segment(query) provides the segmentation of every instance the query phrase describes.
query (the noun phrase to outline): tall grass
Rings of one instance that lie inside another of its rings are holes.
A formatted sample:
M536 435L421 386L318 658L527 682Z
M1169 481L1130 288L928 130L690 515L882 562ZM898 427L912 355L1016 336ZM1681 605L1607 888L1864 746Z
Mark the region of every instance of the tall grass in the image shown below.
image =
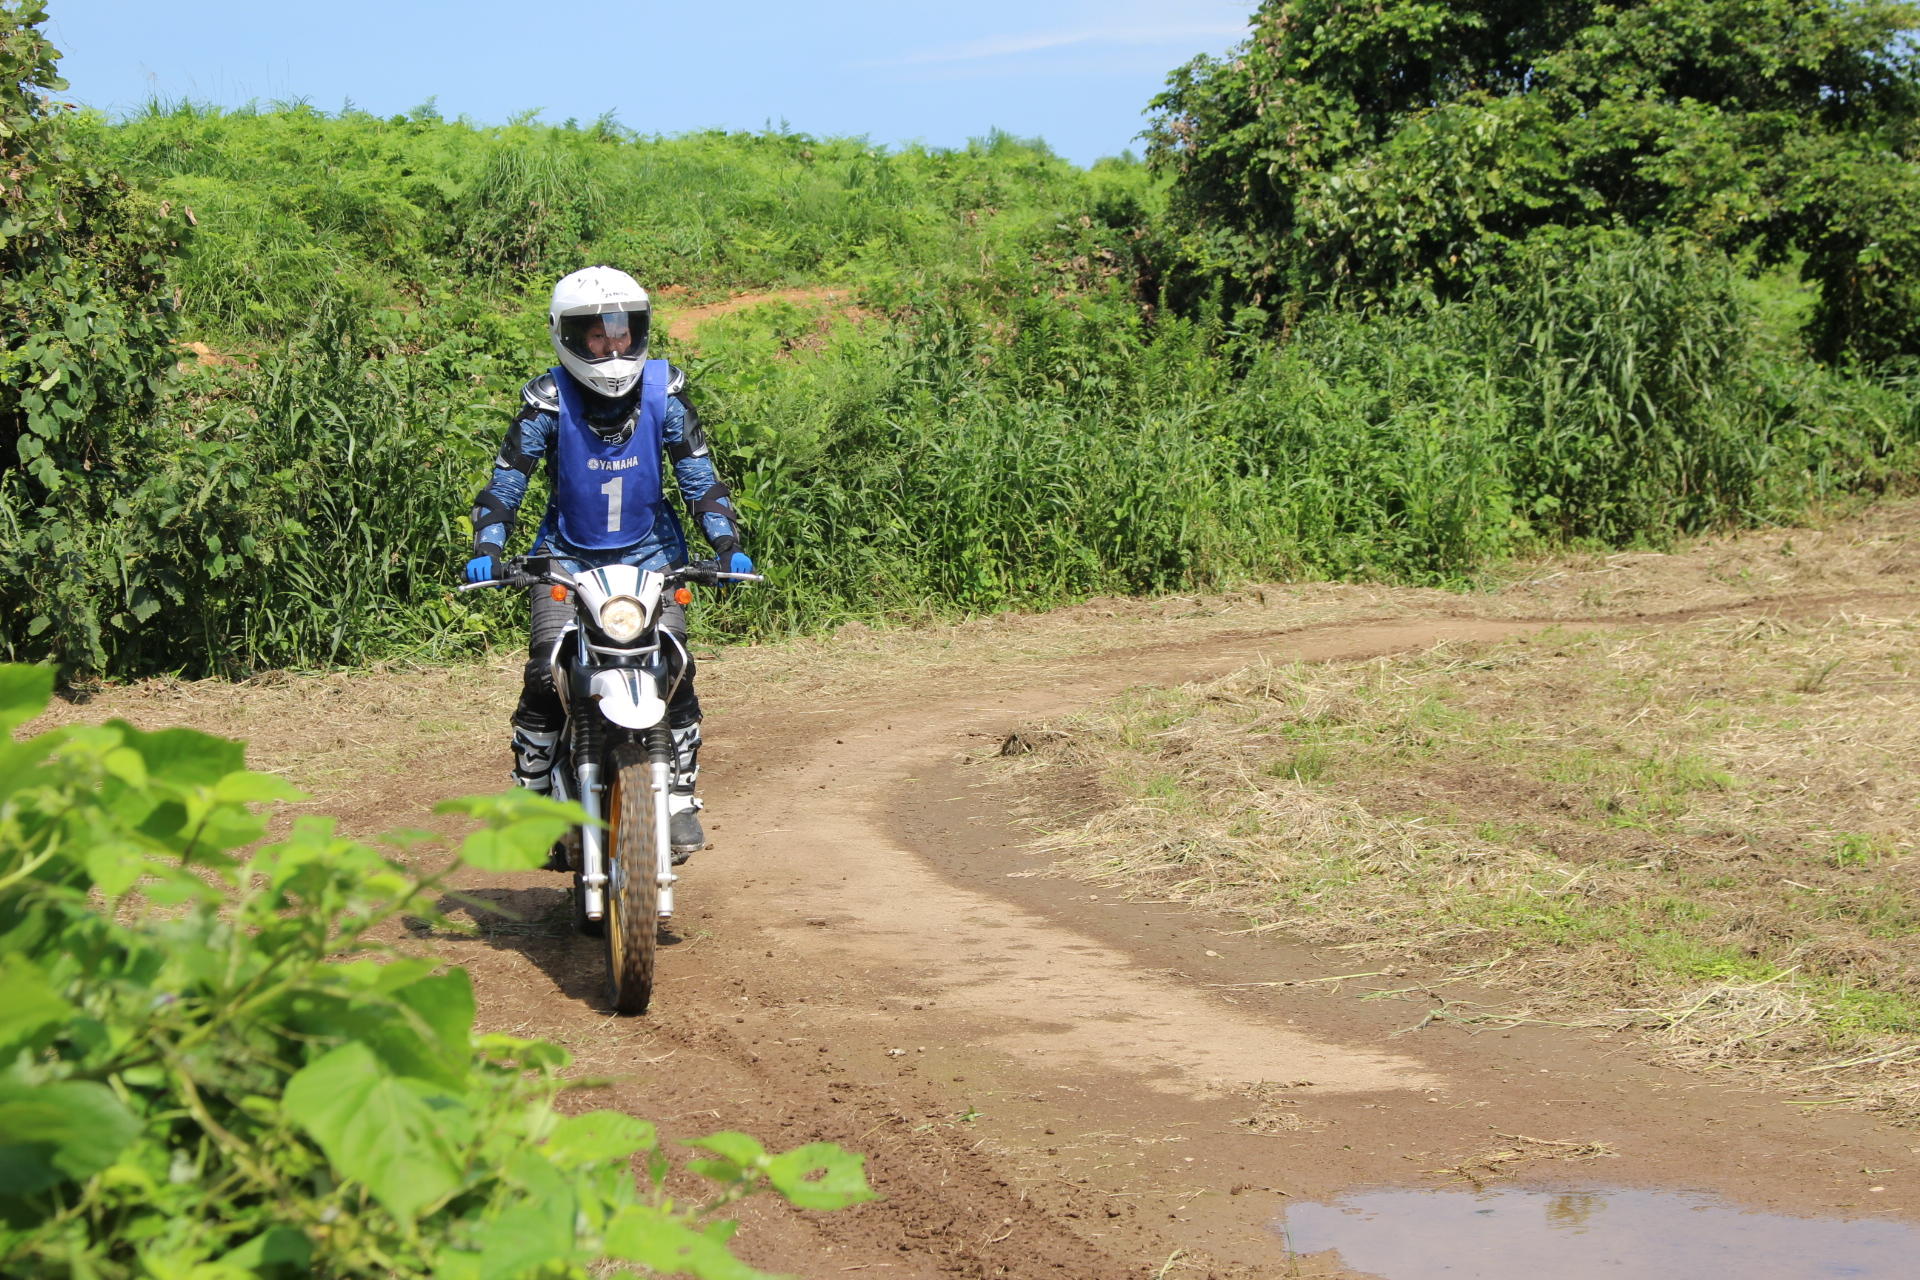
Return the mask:
M790 589L738 603L733 625L769 632L854 616L1048 604L1100 592L1153 592L1280 575L1383 578L1445 585L1469 582L1491 559L1573 541L1656 544L1701 527L1790 518L1823 499L1907 482L1920 449L1920 404L1907 388L1828 372L1762 349L1723 272L1655 245L1582 246L1527 269L1575 281L1543 310L1524 290L1491 291L1465 303L1394 316L1317 315L1279 346L1247 343L1216 318L1143 325L1118 307L1031 298L1000 308L934 307L893 328L849 332L827 356L769 379L745 377L751 352L707 366L711 421L734 455L757 544ZM1714 327L1642 318L1648 308L1712 313Z

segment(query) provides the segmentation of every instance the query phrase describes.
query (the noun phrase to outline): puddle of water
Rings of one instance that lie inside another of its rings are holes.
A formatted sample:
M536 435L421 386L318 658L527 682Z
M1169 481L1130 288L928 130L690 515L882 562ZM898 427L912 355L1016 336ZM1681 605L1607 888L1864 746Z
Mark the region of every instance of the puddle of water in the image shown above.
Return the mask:
M1682 1278L1737 1277L1741 1280L1911 1280L1920 1275L1920 1228L1894 1221L1809 1218L1746 1211L1702 1194L1631 1189L1602 1189L1560 1192L1508 1188L1484 1192L1399 1190L1356 1194L1331 1203L1307 1203L1290 1208L1279 1225L1295 1255L1335 1250L1347 1268L1389 1280L1677 1280Z

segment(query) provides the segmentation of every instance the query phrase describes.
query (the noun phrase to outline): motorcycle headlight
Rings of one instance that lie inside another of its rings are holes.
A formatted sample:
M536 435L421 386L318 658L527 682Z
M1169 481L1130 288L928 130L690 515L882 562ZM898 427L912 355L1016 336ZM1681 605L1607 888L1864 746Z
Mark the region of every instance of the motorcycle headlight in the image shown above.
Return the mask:
M636 639L644 628L645 618L641 605L636 599L622 596L609 600L602 606L599 616L599 626L610 639L618 643L626 643Z

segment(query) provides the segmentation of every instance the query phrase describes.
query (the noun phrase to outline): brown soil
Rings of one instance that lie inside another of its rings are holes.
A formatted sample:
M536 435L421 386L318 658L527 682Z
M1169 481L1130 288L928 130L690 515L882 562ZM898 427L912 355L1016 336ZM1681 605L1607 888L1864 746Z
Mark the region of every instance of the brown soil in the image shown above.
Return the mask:
M769 292L740 294L715 303L686 307L677 307L664 312L666 332L674 341L690 344L694 342L700 328L709 320L748 308L775 302L784 302L802 306L818 305L825 309L844 314L857 314L852 305L852 290L824 287L803 287Z
M467 889L519 918L476 917L481 935L435 942L473 973L487 1027L560 1040L605 1087L580 1099L648 1115L675 1137L739 1128L779 1146L826 1138L864 1152L882 1202L831 1215L750 1204L737 1247L757 1264L804 1275L1107 1277L1292 1275L1272 1223L1288 1202L1362 1187L1437 1184L1492 1161L1521 1182L1554 1185L1568 1167L1554 1153L1580 1152L1579 1180L1714 1191L1755 1207L1920 1217L1914 1137L1863 1116L1805 1108L1640 1062L1627 1042L1535 1027L1480 1031L1423 1019L1421 1003L1356 999L1331 978L1374 967L1190 909L1119 900L1043 870L1009 815L1017 800L966 760L1016 729L1129 689L1215 676L1251 663L1348 659L1517 635L1549 619L1833 612L1857 600L1920 597L1920 505L1883 506L1848 524L1702 544L1674 557L1598 557L1561 562L1487 595L1295 584L1219 598L1118 601L900 633L851 628L832 639L725 652L703 666L711 846L687 867L651 1016L627 1021L603 1013L596 945L568 935L562 880L548 874L468 878ZM500 786L517 659L449 671L294 677L242 687L156 683L104 693L53 718L196 724L249 738L257 765L290 773L354 834L432 825L435 800Z
M207 344L195 341L177 344L179 348L184 354L180 364L184 367L195 364L206 367L236 367L244 362L238 358L218 351Z

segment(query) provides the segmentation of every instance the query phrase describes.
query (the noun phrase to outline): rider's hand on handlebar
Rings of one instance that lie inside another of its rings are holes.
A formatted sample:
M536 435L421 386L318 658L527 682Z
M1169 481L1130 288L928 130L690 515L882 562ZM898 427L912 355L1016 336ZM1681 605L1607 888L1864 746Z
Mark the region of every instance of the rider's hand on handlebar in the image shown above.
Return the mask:
M501 576L501 567L496 557L490 554L473 556L467 563L464 572L465 579L470 585L495 580Z
M716 557L717 568L722 572L748 574L754 572L754 562L744 551L733 550L725 554Z

